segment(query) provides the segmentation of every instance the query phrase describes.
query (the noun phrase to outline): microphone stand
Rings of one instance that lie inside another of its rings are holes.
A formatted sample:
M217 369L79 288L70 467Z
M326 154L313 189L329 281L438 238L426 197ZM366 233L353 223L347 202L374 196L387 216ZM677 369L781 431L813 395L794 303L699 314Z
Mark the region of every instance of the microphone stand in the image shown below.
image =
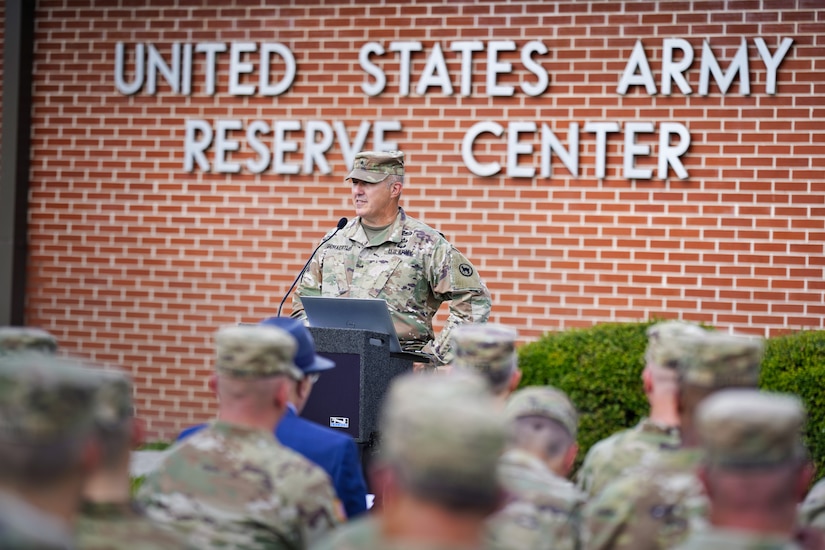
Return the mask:
M345 227L348 222L347 218L343 217L338 221L336 228L330 236L322 240L314 250L285 295L283 297L279 305L277 316L281 316L282 309L287 298L293 290L307 269L311 261L321 246L333 238L338 231Z

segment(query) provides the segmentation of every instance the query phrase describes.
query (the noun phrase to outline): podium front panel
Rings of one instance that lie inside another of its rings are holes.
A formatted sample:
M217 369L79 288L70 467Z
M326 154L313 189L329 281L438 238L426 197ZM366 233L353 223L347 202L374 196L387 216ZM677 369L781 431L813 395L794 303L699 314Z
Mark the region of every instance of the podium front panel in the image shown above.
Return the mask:
M390 355L388 335L357 329L343 329L308 327L315 341L317 353L336 362L335 368L322 372L301 415L322 425L348 433L359 443L367 443L373 440L377 432L380 406L390 381L398 375L412 370L412 361Z
M361 411L360 397L361 377L361 358L359 354L321 352L318 354L336 362L336 367L323 372L315 384L301 416L317 423L348 434L358 440Z

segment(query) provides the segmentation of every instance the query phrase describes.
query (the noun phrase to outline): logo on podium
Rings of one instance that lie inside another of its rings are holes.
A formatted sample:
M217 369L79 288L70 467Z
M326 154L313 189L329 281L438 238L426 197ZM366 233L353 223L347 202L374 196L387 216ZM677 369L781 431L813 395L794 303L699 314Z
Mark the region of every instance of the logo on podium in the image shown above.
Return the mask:
M329 417L329 427L334 428L349 428L349 417Z

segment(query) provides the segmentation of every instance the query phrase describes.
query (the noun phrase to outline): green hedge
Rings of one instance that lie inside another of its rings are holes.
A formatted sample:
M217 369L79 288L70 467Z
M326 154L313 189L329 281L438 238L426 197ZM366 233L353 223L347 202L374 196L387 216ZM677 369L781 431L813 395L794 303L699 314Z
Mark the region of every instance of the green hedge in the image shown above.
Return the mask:
M808 422L806 432L806 443L817 468L817 478L825 477L825 331L805 331L769 340L762 369L760 384L764 389L794 393L800 396L805 404L808 415Z
M641 375L644 366L643 357L647 341L645 331L654 321L640 323L607 323L584 329L575 329L547 334L537 341L522 346L519 350L519 363L523 373L521 386L549 384L565 390L580 410L579 439L580 450L577 466L589 448L596 442L621 429L632 426L648 412L648 404L642 388ZM797 333L768 340L760 385L765 389L797 393L803 399L808 410L809 420L806 437L811 454L816 464L819 478L825 475L825 331Z

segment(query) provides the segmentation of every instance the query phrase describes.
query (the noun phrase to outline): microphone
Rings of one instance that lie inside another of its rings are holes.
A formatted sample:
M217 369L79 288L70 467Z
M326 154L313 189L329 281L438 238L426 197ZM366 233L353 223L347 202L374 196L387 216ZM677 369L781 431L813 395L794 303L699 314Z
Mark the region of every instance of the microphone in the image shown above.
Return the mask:
M338 222L336 228L330 236L322 240L314 250L285 295L281 301L276 315L280 318L282 309L287 298L293 290L307 269L311 261L321 246L331 239L336 233L347 225L348 221L347 217L342 217Z

